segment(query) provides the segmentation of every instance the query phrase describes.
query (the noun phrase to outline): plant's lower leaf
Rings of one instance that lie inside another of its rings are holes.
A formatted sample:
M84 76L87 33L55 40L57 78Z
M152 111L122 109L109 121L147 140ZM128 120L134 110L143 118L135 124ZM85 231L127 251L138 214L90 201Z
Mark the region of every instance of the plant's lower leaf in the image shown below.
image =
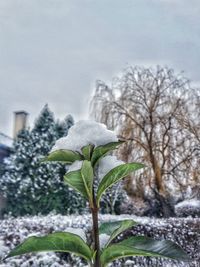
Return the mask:
M105 145L97 146L99 147L94 148L91 160L92 166L95 166L99 160L99 159L103 157L109 152L117 148L120 144L124 143L123 141L119 141L117 142L112 142Z
M67 232L59 232L51 234L41 237L30 237L21 244L11 251L6 258L21 255L28 253L43 252L69 252L77 255L84 258L88 261L91 261L93 254L93 252L81 237L78 236L78 235Z
M131 173L144 167L144 165L140 163L127 163L118 166L109 171L102 179L98 187L97 194L97 202L99 206L100 199L103 193L110 187L117 182Z
M116 244L110 246L104 249L101 255L101 262L103 266L106 266L108 263L120 258L128 257L133 256L144 256L161 257L184 261L188 261L190 260L188 255L183 251L183 249L176 244L170 241L166 240L164 240L158 241L151 238L146 237L142 236L138 236L134 237L131 237L120 242Z
M85 186L82 179L81 170L75 170L77 171L72 171L68 173L67 172L64 176L64 181L69 185L76 190L81 194L87 199L88 199L88 194L86 190Z
M106 234L110 236L110 237L106 245L107 247L111 241L121 233L126 230L132 227L138 223L132 220L122 220L120 221L108 222L102 223L99 229L100 234Z
M68 164L70 164L77 160L82 160L82 156L77 152L70 150L57 150L53 152L52 152L46 157L41 161L44 162L58 162Z

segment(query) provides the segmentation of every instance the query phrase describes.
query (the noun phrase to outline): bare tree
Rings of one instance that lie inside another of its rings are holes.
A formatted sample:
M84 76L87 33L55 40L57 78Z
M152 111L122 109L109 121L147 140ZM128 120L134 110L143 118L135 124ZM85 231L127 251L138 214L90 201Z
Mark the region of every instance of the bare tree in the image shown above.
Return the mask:
M196 88L190 91L190 98L187 99L187 104L183 110L182 109L177 119L178 121L181 126L190 138L192 147L193 147L193 154L192 159L190 162L190 180L188 181L191 189L192 189L193 196L200 198L200 90Z
M145 199L149 195L156 197L160 204L160 212L165 216L169 216L173 213L166 200L177 193L186 189L191 179L192 172L197 171L192 163L196 150L196 141L199 137L199 128L195 125L199 123L199 117L193 117L195 126L187 124L190 122L191 112L188 107L189 99L192 101L192 96L189 81L180 74L176 75L173 70L166 67L162 68L158 66L156 69L150 68L130 67L125 70L122 75L114 80L111 86L99 81L97 82L95 94L91 103L91 114L96 120L104 123L111 129L117 130L119 137L127 141L125 145L120 150L119 155L123 160L130 161L134 160L138 161L145 162L148 167L142 175L131 177L125 181L125 185L127 192L133 196L139 192ZM184 114L187 114L187 118L183 120Z

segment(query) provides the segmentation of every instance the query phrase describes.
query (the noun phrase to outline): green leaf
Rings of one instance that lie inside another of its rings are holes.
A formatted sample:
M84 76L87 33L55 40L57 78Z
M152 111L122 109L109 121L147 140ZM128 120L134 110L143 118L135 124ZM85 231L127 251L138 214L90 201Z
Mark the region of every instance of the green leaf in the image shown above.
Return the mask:
M84 160L81 169L79 170L69 172L64 175L64 181L69 185L75 189L80 193L87 199L92 203L93 195L92 196L93 180L93 169L90 162L86 160Z
M134 225L138 225L136 224L138 223L132 220L123 220L119 221L109 222L102 223L99 229L100 234L106 234L110 236L110 237L106 245L107 247L111 241L121 233L126 230L134 226Z
M27 239L21 244L11 251L6 258L21 255L28 253L37 252L51 252L49 251L58 252L69 252L77 255L84 258L88 261L91 261L93 253L92 251L82 238L75 234L70 233L66 232L58 232L56 233L50 234L46 236L40 237L36 237L34 236Z
M123 164L116 167L109 171L102 179L98 187L97 194L97 203L99 204L101 196L107 189L120 180L128 175L132 172L140 169L144 167L144 165L140 163L126 163L128 164Z
M94 149L91 160L92 164L92 166L95 166L97 164L98 160L104 156L109 152L117 148L120 144L124 143L124 141L120 141L116 142L112 142L105 145L102 145L95 148Z
M85 187L85 186L82 179L81 170L75 170L77 171L72 171L65 174L64 177L64 181L69 185L80 193L87 199L88 199L88 195L86 190Z
M133 256L142 256L163 257L177 260L188 261L189 261L189 256L176 244L170 241L166 240L164 240L158 241L151 238L146 237L142 236L138 236L136 237L132 237L110 246L104 249L101 255L101 262L103 266L106 266L108 263L120 258L128 257Z
M84 160L82 166L81 171L81 175L85 189L87 193L89 199L92 205L93 193L93 180L94 178L93 169L90 161Z
M44 162L51 162L53 161L63 163L70 164L77 160L82 160L82 156L77 152L70 150L58 150L51 153L41 161Z
M93 151L94 147L94 145L90 144L86 146L84 146L81 150L83 155L85 159L90 161Z

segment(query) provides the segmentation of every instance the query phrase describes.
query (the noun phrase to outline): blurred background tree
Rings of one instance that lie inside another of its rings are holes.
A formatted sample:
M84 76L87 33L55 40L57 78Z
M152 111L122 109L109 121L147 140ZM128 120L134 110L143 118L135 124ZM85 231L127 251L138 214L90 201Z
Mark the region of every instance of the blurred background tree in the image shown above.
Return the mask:
M200 169L199 159L200 151L199 147L200 119L199 112L200 108L200 90L192 90L188 80L181 74L175 74L173 70L166 67L157 66L157 68L131 67L127 68L121 75L113 80L111 86L101 81L97 81L95 93L91 103L91 116L99 122L105 123L111 130L116 130L120 139L128 141L119 150L118 157L126 162L133 161L138 161L143 162L149 167L140 175L135 175L125 179L124 186L131 199L134 199L136 205L143 206L144 215L161 216L169 217L174 215L174 205L185 198L198 197L200 188Z
M57 139L63 136L67 135L69 128L74 124L72 116L67 116L64 121L60 122L59 121L55 122L53 114L50 110L47 105L45 105L36 121L32 130L29 129L21 131L14 143L12 155L6 160L4 167L4 173L0 181L1 190L6 198L7 202L5 213L10 213L15 216L21 216L29 214L34 215L39 213L46 214L52 211L63 214L77 213L85 211L86 204L78 194L72 190L66 185L64 185L62 179L63 175L66 171L66 167L58 164L41 163L42 157L48 154Z

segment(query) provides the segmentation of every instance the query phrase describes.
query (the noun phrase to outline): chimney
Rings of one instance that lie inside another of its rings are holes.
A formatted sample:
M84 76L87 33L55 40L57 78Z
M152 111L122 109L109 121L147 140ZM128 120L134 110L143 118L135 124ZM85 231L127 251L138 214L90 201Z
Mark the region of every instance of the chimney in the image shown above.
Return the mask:
M28 113L25 111L18 111L14 112L14 130L13 137L16 138L19 132L27 127L27 121Z

